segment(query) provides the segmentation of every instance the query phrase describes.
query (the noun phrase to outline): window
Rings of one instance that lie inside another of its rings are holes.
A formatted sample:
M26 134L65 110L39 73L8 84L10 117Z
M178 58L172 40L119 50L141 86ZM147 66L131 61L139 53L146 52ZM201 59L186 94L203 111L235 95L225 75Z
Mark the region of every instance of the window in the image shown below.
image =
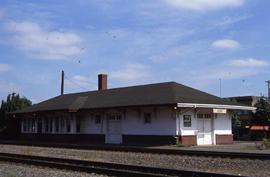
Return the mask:
M59 118L56 118L55 121L55 132L59 132Z
M208 114L210 113L204 115L206 119L207 118L212 118L213 117L212 114Z
M152 120L151 119L151 113L144 113L144 124L151 124Z
M51 117L49 120L49 132L52 132L53 122Z
M121 115L109 115L109 120L121 120Z
M205 116L202 114L197 114L197 118L203 118Z
M76 131L78 134L81 130L79 129L81 129L80 125L80 121L81 120L77 119L76 126Z
M32 120L32 124L31 129L32 132L35 132L35 120Z
M61 132L64 132L65 126L65 122L64 118L61 118L60 124L61 128Z
M116 120L121 120L121 115L116 115Z
M67 127L67 132L70 132L71 131L71 127L70 120L68 118L66 122L67 126L66 129Z
M27 121L27 131L30 132L31 132L31 123L29 118Z
M183 117L184 127L191 127L191 115L184 115Z
M49 130L49 125L48 118L46 118L45 121L45 132L48 132Z
M201 113L199 114L197 114L197 118L204 118L208 119L213 117L213 114L209 113L204 113L206 114Z
M22 123L23 123L23 132L26 132L27 130L27 124L25 118Z
M100 115L96 115L95 118L95 124L100 124L101 122L101 116Z

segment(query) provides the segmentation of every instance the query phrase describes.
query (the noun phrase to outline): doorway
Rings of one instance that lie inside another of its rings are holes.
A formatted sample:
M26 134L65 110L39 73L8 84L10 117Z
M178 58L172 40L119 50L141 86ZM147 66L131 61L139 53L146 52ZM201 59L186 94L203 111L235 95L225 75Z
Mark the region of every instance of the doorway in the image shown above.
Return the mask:
M203 115L205 116L199 118L197 116L197 126L198 130L197 139L197 144L200 145L212 145L213 143L212 133L213 135L212 126L212 116L206 116L208 114Z
M121 144L122 142L122 116L118 114L108 115L108 124L106 138L106 143L113 144Z

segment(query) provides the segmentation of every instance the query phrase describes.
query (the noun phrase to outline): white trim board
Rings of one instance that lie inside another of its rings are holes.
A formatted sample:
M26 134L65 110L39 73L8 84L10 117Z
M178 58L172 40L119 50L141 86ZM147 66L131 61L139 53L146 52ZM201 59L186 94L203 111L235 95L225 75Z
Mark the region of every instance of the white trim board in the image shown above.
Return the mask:
M211 104L205 104L189 103L177 103L177 107L183 107L187 108L185 107L194 108L209 108L226 109L242 110L246 110L255 111L256 109L256 107L246 106L231 105L227 105Z

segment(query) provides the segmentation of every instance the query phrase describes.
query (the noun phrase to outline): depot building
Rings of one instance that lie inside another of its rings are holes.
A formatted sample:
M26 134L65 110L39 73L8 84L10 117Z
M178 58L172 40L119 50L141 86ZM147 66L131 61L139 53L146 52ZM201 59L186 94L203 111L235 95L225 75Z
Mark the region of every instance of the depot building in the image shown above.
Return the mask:
M178 142L185 145L204 145L227 144L233 142L232 127L232 117L236 110L246 110L255 111L254 107L245 106L234 103L190 87L174 82L170 82L115 88L107 89L107 74L99 74L98 90L85 92L66 94L60 95L19 111L11 113L12 117L20 119L21 125L21 139L27 140L63 142L81 142L86 143L131 144L135 145L148 144L174 144Z

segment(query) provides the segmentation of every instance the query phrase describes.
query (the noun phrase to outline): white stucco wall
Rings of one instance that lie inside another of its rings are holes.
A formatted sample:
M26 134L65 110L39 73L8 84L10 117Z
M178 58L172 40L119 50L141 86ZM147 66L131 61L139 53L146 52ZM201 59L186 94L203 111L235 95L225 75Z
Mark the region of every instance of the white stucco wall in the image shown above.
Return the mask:
M175 119L175 114L173 114L172 109L168 107L160 107L156 108L145 108L131 109L133 108L121 110L114 109L102 112L102 120L100 124L95 124L95 114L91 113L88 114L81 119L81 133L92 134L106 134L108 121L107 120L107 116L111 114L118 114L122 115L121 126L121 130L122 134L131 135L175 135L176 130ZM145 124L144 122L144 113L151 113L151 124Z
M127 110L126 115L122 122L122 132L123 134L134 135L173 135L173 137L176 133L176 124L175 115L170 107L159 107L155 108L143 108L139 110L129 109ZM151 120L152 119L150 124L145 124L144 121L144 113L151 113L152 117Z
M226 135L231 134L232 134L232 126L231 117L229 113L225 114L216 114L216 118L214 120L214 134Z
M105 120L104 122L104 116L103 114L99 114L101 115L101 122L98 124L96 124L95 119L95 114L86 114L85 116L80 119L81 132L79 133L86 134L103 134L104 132L104 128L102 128L106 122Z

